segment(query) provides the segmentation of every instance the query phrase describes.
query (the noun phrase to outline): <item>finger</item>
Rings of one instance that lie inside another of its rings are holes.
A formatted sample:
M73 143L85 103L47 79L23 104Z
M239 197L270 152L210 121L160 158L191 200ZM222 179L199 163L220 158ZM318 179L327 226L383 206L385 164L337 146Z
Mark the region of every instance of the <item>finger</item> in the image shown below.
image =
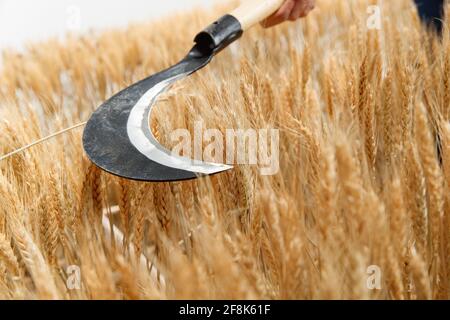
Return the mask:
M268 28L274 26L283 22L286 21L289 17L297 1L293 0L287 0L277 12L262 22L263 27Z
M314 1L298 1L300 2L296 2L296 6L293 9L289 18L289 20L294 21L295 21L300 18L306 17L314 8L315 4Z
M289 17L290 22L291 21L295 21L304 15L306 10L304 9L306 9L304 1L297 1Z
M288 19L291 12L295 4L295 0L287 0L283 5L278 11L268 18L262 23L264 27L268 28L276 25L279 24Z
M308 2L306 8L306 15L307 15L312 11L315 9L315 0L312 0Z
M312 11L315 9L315 2L316 1L312 0L310 1L309 1L306 7L306 15L307 15Z

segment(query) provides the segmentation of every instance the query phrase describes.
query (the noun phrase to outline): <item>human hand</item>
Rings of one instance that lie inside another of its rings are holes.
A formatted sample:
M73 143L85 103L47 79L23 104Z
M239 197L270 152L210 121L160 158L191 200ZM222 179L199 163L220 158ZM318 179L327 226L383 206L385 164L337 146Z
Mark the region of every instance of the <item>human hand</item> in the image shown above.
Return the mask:
M262 23L263 27L268 28L279 24L285 21L295 21L300 18L306 17L315 7L315 0L286 0L280 9L275 13L264 21Z

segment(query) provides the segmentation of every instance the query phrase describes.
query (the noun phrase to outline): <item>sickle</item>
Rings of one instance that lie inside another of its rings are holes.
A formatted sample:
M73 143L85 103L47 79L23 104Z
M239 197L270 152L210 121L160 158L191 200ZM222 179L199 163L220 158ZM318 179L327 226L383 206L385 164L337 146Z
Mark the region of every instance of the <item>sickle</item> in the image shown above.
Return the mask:
M105 171L123 178L141 181L163 182L193 179L202 176L216 174L233 168L227 165L208 163L174 155L158 143L151 131L149 125L152 110L158 96L174 82L188 76L206 66L216 54L241 37L243 31L258 22L266 18L280 7L284 0L252 0L247 2L232 13L222 17L196 36L195 45L184 59L177 64L163 71L145 79L116 94L97 109L88 122L83 135L83 143L85 151L92 162Z

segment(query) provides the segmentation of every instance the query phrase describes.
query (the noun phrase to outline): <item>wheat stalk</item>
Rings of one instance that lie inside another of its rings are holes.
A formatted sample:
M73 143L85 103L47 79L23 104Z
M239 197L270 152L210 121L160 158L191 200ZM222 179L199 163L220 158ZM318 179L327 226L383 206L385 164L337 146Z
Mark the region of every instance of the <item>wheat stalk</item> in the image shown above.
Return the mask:
M210 65L167 92L156 106L149 125L158 140L169 149L177 142L170 140L171 130L187 128L192 134L194 121L202 119L206 127L224 132L228 129L279 129L279 172L272 176L260 176L258 166L240 165L225 174L180 183L156 184L119 180L102 171L83 157L81 133L69 124L81 123L108 97L131 84L178 62L192 44L192 36L215 18L232 7L232 3L206 11L185 12L150 23L141 23L125 28L31 44L21 52L4 51L0 73L0 131L0 206L0 296L10 299L180 299L449 299L450 185L448 84L450 39L447 16L441 41L422 30L417 16L413 14L410 0L383 2L383 31L372 31L364 27L368 1L318 0L320 11L299 22L265 30L257 28L245 33L236 46L222 52ZM368 266L380 267L382 291L367 289ZM69 266L81 267L81 290L68 290Z

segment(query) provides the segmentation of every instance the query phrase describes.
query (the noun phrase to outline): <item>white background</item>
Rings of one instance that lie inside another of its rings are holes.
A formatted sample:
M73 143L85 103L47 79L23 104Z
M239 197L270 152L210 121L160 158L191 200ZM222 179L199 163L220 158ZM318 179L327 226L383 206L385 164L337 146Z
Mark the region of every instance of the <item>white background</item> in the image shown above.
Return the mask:
M53 36L60 36L69 31L78 31L82 32L93 29L126 25L130 22L149 20L169 13L175 10L185 10L199 5L206 6L216 1L210 0L0 0L0 48L10 47L21 48L25 42L41 40ZM77 10L80 14L77 20Z

